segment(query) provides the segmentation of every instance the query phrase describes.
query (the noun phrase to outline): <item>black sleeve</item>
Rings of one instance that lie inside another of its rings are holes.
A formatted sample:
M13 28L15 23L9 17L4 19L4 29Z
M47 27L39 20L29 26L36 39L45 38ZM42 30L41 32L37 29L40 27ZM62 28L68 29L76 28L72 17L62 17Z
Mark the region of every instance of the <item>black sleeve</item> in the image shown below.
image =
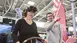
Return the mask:
M35 23L36 33L36 37L40 37L37 29L36 23L34 22Z
M36 37L40 37L41 38L39 35L36 24L35 22L36 32ZM38 39L37 40L41 42L43 40Z
M12 33L12 37L14 42L18 41L18 39L17 34L21 26L21 21L19 19L15 25L14 29Z

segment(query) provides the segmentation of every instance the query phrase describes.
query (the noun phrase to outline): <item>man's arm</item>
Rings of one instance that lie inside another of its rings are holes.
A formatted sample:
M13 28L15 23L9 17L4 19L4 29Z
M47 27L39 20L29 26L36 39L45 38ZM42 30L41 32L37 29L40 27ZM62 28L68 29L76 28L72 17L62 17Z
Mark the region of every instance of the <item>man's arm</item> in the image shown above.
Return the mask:
M57 21L53 21L48 24L45 24L46 29L44 30L49 31L50 31L53 26L56 22Z
M18 41L18 36L17 36L19 29L21 26L20 20L19 19L15 25L13 32L12 31L12 36L14 43L17 41Z

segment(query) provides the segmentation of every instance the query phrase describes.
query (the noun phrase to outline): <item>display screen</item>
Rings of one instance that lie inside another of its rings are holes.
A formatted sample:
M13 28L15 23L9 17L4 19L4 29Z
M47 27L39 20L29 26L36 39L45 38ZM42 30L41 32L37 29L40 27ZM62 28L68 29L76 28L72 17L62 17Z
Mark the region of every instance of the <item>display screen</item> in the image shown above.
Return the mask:
M10 25L4 24L0 24L0 33L4 33L7 34L11 32L12 26Z

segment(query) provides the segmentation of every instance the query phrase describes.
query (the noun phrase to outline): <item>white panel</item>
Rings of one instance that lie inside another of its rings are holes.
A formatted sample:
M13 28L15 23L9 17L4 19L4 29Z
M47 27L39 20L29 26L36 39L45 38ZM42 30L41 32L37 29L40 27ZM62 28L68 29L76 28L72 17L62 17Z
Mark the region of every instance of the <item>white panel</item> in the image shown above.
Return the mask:
M1 15L0 18L0 22L3 22L3 19Z

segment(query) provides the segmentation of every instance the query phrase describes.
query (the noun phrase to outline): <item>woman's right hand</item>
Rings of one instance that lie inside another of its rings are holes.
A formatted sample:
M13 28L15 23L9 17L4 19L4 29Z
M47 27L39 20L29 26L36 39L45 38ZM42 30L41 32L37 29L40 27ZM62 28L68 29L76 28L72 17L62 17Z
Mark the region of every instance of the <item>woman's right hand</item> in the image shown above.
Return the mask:
M20 43L18 40L16 43Z

